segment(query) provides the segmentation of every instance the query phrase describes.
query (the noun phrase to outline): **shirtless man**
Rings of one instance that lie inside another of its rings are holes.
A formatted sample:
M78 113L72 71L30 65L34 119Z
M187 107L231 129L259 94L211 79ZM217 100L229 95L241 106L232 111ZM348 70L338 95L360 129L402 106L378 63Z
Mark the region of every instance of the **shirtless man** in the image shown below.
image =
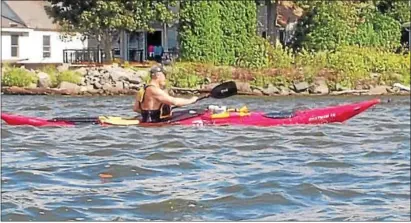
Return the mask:
M151 81L140 90L136 97L133 109L136 112L141 113L142 117L141 122L152 123L164 121L171 117L171 106L183 106L191 104L197 101L198 97L192 97L188 99L182 98L178 98L170 96L167 92L163 90L166 84L166 73L163 67L158 65L154 65L150 70Z

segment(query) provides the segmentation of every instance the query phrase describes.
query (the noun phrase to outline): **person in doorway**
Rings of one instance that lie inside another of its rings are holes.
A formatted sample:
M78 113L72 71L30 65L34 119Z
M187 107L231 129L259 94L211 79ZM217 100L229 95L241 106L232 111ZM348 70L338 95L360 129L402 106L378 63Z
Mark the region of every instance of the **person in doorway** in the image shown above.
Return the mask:
M154 45L150 45L148 46L149 58L154 58Z
M199 97L192 97L187 99L183 98L178 98L170 96L165 90L166 82L166 73L163 67L164 66L156 65L150 69L150 75L151 79L148 85L145 85L138 93L135 99L135 102L132 110L139 113L143 116L141 122L148 123L153 123L165 121L171 118L172 113L171 106L185 106L196 102Z
M163 48L160 44L159 46L155 46L154 49L154 57L156 62L161 63L163 51Z

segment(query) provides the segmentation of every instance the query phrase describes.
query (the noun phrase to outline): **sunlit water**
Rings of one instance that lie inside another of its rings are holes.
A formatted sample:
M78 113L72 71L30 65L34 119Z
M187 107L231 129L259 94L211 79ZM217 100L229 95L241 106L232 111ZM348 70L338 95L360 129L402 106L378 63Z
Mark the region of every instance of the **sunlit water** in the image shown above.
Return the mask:
M181 221L242 220L265 221L405 221L410 220L410 97L391 97L391 103L386 96L382 103L343 124L331 124L315 126L297 126L262 128L252 127L181 127L157 128L81 126L73 128L43 128L2 125L2 208L2 221L59 221L74 220L103 221L176 220ZM132 97L64 97L42 96L12 96L2 95L2 111L25 115L51 118L57 116L94 116L103 114L131 116ZM208 99L190 107L205 107L207 103L240 107L246 104L249 108L269 111L319 107L365 100L371 97L256 98L233 97L225 100ZM103 172L112 178L101 178Z

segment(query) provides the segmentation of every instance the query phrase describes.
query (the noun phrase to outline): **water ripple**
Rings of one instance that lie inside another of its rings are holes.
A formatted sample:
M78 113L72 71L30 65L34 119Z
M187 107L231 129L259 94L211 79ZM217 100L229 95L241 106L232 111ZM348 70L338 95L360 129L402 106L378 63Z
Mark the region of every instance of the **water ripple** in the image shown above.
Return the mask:
M410 221L410 120L410 97L393 97L391 103L384 103L344 123L313 126L295 126L268 128L208 127L180 127L158 128L81 126L73 128L43 128L2 125L2 221L144 221L148 220L187 221L237 220L270 221ZM23 115L47 117L64 116L94 116L104 114L132 116L128 109L133 97L104 97L5 96L1 98L3 112L18 112ZM250 109L267 110L292 110L296 108L312 108L368 99L370 97L272 98L234 97L229 99L222 99L214 103L238 107L246 104ZM206 106L206 100L196 106Z

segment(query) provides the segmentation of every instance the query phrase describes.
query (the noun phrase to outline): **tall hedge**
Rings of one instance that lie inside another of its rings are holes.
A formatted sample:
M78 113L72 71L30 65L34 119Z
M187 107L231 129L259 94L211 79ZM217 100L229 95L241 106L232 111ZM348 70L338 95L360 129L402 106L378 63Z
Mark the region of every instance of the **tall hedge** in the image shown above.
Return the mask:
M222 37L221 22L219 17L221 5L216 1L182 1L180 4L180 26L179 35L181 50L181 55L184 60L190 61L207 62L218 63L220 59L220 53L222 49Z
M223 32L222 43L223 41L223 49L220 54L221 59L220 61L222 64L233 65L238 57L246 47L248 42L256 35L257 21L257 15L256 6L255 2L251 1L220 1L221 8L220 12L221 28Z
M187 61L209 62L216 64L234 65L239 54L240 55L251 38L256 35L257 18L256 5L254 1L182 1L180 4L180 23L179 38L181 49L181 58Z

